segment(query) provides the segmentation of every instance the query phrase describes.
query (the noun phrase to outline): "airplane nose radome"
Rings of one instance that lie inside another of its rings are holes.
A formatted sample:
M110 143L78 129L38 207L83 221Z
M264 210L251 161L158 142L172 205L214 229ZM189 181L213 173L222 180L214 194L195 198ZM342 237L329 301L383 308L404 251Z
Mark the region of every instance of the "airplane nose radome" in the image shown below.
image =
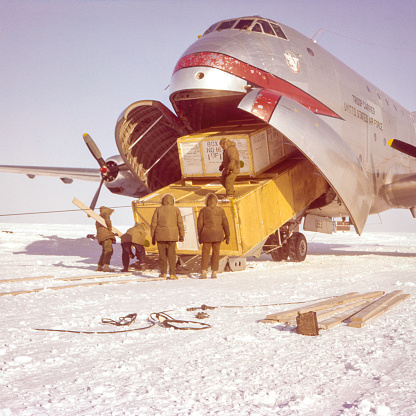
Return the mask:
M245 93L246 92L247 81L234 75L215 68L191 67L181 69L175 72L172 77L169 90L170 96L178 92L183 91L208 90Z

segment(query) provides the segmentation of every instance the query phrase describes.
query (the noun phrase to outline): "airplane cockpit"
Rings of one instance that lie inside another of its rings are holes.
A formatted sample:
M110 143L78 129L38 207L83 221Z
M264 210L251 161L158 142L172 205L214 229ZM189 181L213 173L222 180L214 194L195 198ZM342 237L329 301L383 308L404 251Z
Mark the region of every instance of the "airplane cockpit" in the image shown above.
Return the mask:
M223 20L212 25L203 35L204 36L215 31L220 31L229 29L236 30L244 30L252 32L257 32L287 40L287 38L285 34L279 25L275 22L268 19L257 17L243 17L245 18Z

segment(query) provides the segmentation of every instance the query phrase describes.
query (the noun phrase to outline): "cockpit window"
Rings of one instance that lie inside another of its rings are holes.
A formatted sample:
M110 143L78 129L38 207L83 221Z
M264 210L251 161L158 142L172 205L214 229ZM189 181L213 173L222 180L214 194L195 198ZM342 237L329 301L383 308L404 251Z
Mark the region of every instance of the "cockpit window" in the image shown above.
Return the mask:
M286 35L284 33L281 28L277 24L271 23L270 23L274 30L277 36L284 39L287 39Z
M249 32L257 32L287 40L287 38L280 26L273 21L262 19L264 18L257 18L260 16L254 16L250 18L243 18L239 19L227 20L213 24L204 34L204 36L214 31L220 31L228 29L240 30L245 30Z
M229 29L235 24L236 20L232 20L228 21L225 21L220 24L216 30L220 30Z
M260 20L261 21L258 21L261 25L263 27L263 31L267 34L271 35L275 35L272 28L268 22Z
M216 24L211 25L206 31L203 36L207 35L207 34L212 32L218 24L219 23L214 23Z
M253 22L253 20L246 19L242 19L235 25L234 29L245 30L249 28Z
M257 23L253 26L252 31L254 32L258 32L262 33L262 29L259 23Z

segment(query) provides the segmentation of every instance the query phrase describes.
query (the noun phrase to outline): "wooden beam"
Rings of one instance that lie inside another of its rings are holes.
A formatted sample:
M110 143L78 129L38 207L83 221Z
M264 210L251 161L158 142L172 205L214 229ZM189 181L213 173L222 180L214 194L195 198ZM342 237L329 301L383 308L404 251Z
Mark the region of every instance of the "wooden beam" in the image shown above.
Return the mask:
M375 314L372 315L364 321L360 322L351 322L347 325L349 326L359 328L363 327L368 323L372 321L383 314L396 306L404 301L410 297L410 294L403 294L391 299L391 301L384 305L384 308L380 310Z
M74 198L72 202L78 207L82 210L90 217L91 217L105 227L107 227L104 219L99 215L92 210L91 209L76 198ZM116 235L120 238L123 234L113 226L111 231Z
M108 281L94 282L71 285L53 287L35 288L36 289L18 291L10 292L0 293L0 297L3 296L10 295L14 296L22 294L34 293L47 290L54 290L69 289L79 287L83 287L99 285L110 284L112 283L117 284L134 283L138 282L157 281L163 281L167 279L161 278L156 277L154 278L130 279L131 280Z
M383 308L387 304L393 299L398 296L404 292L401 290L397 290L387 294L376 300L366 307L351 317L351 321L358 322L362 322L366 320Z
M327 319L322 321L318 322L319 328L322 329L326 330L334 327L338 325L349 318L354 314L360 311L363 307L363 305L366 305L371 302L367 300L363 300L365 301L358 301L360 302L364 302L359 305L358 306L358 302L353 304L356 305L356 306L346 310L340 313L338 313ZM352 306L354 305L349 305Z
M335 308L330 308L332 309L318 311L316 314L318 321L319 324L324 320L336 314L338 314L342 312L350 310L350 309L359 307L354 313L359 311L363 306L361 306L369 302L367 299L361 299L361 300L351 303L342 305ZM296 324L296 318L291 318L288 322L288 324L292 325ZM351 313L349 316L353 315Z
M16 278L4 280L0 280L0 283L6 283L24 281L37 280L46 279L50 279L55 277L53 276L39 276L37 277L28 277Z
M121 273L110 273L94 275L81 276L71 277L56 278L55 280L70 281L85 280L99 278L109 278L121 276L128 276L134 274L131 272L123 272Z
M376 291L374 292L370 292L363 294L359 294L358 292L354 292L332 298L328 300L303 307L273 314L266 316L266 320L273 320L277 322L287 320L287 318L295 317L299 313L305 313L311 311L317 311L331 308L341 304L349 303L363 299L371 299L379 297L384 295L385 291Z

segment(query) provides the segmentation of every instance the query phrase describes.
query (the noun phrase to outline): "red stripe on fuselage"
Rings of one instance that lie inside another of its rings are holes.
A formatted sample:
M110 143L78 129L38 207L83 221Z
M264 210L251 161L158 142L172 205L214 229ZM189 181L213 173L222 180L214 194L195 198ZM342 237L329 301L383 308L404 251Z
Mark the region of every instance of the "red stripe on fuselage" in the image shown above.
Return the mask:
M219 69L243 79L260 87L274 91L295 101L307 108L314 113L328 116L336 118L341 118L341 117L319 101L299 88L282 79L260 69L227 55L213 52L200 52L185 56L179 60L174 69L174 73L181 69L201 66Z
M251 113L255 115L266 122L269 123L271 117L275 108L279 101L282 96L273 91L263 89L257 96L255 101L252 107Z

